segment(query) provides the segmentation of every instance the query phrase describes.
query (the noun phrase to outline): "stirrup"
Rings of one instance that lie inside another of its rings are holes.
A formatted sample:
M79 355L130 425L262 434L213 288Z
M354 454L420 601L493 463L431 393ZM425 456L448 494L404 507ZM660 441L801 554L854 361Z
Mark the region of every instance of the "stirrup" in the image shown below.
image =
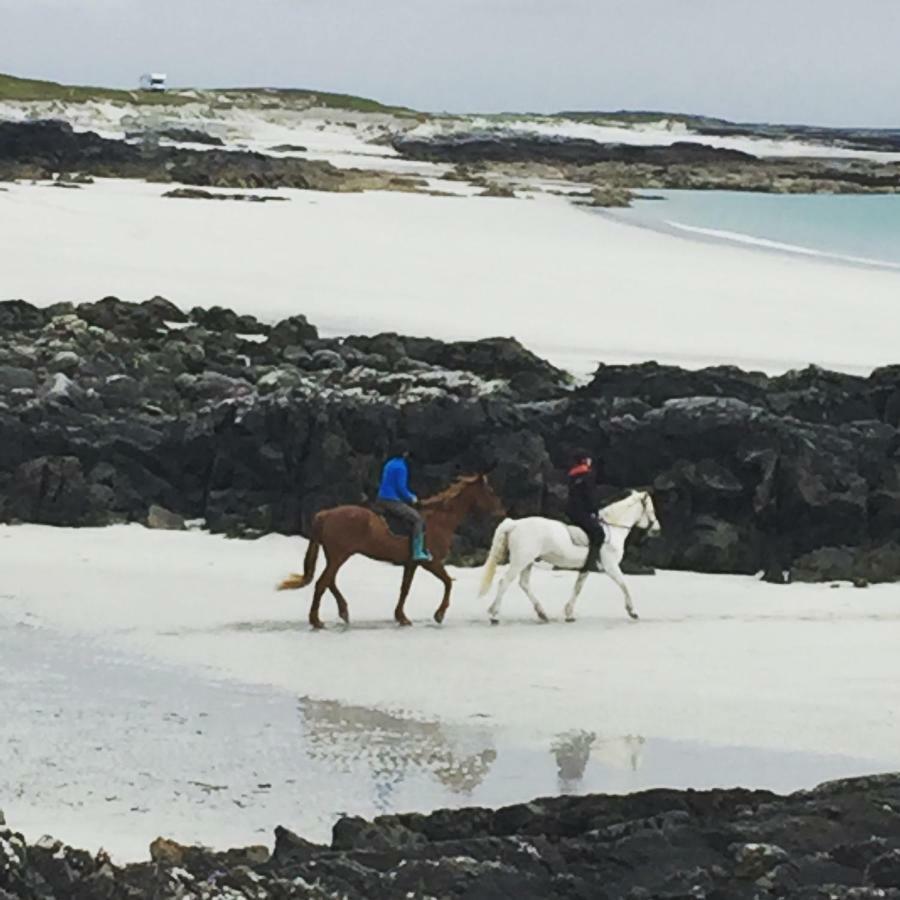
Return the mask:
M432 556L425 546L424 536L413 542L412 555L412 561L417 562L425 562L432 561L433 557Z

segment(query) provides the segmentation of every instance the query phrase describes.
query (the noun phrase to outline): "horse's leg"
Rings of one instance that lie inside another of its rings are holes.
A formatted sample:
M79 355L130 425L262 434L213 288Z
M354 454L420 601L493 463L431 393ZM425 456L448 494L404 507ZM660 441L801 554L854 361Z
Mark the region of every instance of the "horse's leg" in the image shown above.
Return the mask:
M424 564L425 568L441 581L444 587L444 594L440 605L434 614L434 619L439 625L443 622L446 612L449 607L451 591L453 582L451 578L440 561L436 559L432 561Z
M412 623L405 614L404 608L406 599L410 589L416 568L416 564L405 564L400 594L395 610L395 619L399 625L410 626Z
M533 565L531 563L520 572L519 581L520 586L531 602L540 621L545 623L550 622L539 601L532 591L530 585L530 577Z
M564 613L566 622L575 622L574 614L575 604L580 594L589 573L587 572L579 572L570 598L565 607Z
M333 572L330 563L329 563L316 582L312 601L309 614L309 623L315 629L320 629L324 627L319 614L322 597L330 582L333 576Z
M604 570L609 577L619 586L625 599L625 606L627 613L632 620L637 620L639 617L634 608L631 596L618 564L610 560L604 563Z
M324 627L319 615L321 600L326 590L330 590L334 593L336 589L334 582L336 573L346 560L347 556L335 557L328 557L326 552L326 566L316 583L309 615L309 621L311 626L316 629L320 629ZM338 600L339 612L347 613L345 600L344 608L341 612L341 600ZM334 594L337 598L339 592Z
M489 607L488 612L491 624L499 624L499 613L503 597L515 579L520 573L523 570L521 566L517 566L511 561L507 571L498 583L497 591L494 601Z
M337 603L339 617L347 624L349 624L349 615L348 606L345 598L337 586L336 581L337 570L336 569L329 588Z

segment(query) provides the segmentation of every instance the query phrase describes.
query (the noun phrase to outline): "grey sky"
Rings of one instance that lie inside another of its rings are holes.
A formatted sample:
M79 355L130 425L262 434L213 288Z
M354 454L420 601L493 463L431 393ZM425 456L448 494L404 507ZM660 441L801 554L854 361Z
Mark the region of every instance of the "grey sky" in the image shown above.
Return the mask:
M142 70L166 71L175 85L266 85L309 87L354 93L428 110L470 111L647 108L707 113L738 119L891 126L900 127L900 67L896 62L900 36L900 0L583 0L32 0L0 0L0 71L69 82L133 86Z

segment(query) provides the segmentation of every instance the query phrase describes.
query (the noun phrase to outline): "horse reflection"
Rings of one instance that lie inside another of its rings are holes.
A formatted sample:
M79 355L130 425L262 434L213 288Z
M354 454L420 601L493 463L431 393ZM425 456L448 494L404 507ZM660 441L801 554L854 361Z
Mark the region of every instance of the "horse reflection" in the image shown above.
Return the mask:
M497 757L487 735L477 730L450 737L438 723L404 718L370 708L345 705L334 701L321 701L301 698L300 709L306 725L307 753L312 759L328 762L348 770L356 763L363 762L372 773L380 806L388 806L388 799L394 788L410 777L423 774L430 775L454 794L471 794L484 780Z
M612 768L626 769L635 772L640 768L643 748L645 741L643 737L630 735L617 738L602 738L598 740L596 733L580 730L560 734L551 746L551 751L556 761L560 793L569 793L577 790L584 777L588 762L592 757L596 757L605 765Z

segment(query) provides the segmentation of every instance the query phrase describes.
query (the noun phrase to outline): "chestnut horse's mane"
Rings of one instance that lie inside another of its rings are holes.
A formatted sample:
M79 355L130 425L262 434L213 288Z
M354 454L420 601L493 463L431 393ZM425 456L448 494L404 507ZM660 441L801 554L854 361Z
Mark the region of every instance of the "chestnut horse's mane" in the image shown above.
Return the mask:
M477 475L466 475L460 477L447 488L435 495L424 499L421 504L423 508L435 508L445 505L459 496L465 488L478 481L483 476Z

